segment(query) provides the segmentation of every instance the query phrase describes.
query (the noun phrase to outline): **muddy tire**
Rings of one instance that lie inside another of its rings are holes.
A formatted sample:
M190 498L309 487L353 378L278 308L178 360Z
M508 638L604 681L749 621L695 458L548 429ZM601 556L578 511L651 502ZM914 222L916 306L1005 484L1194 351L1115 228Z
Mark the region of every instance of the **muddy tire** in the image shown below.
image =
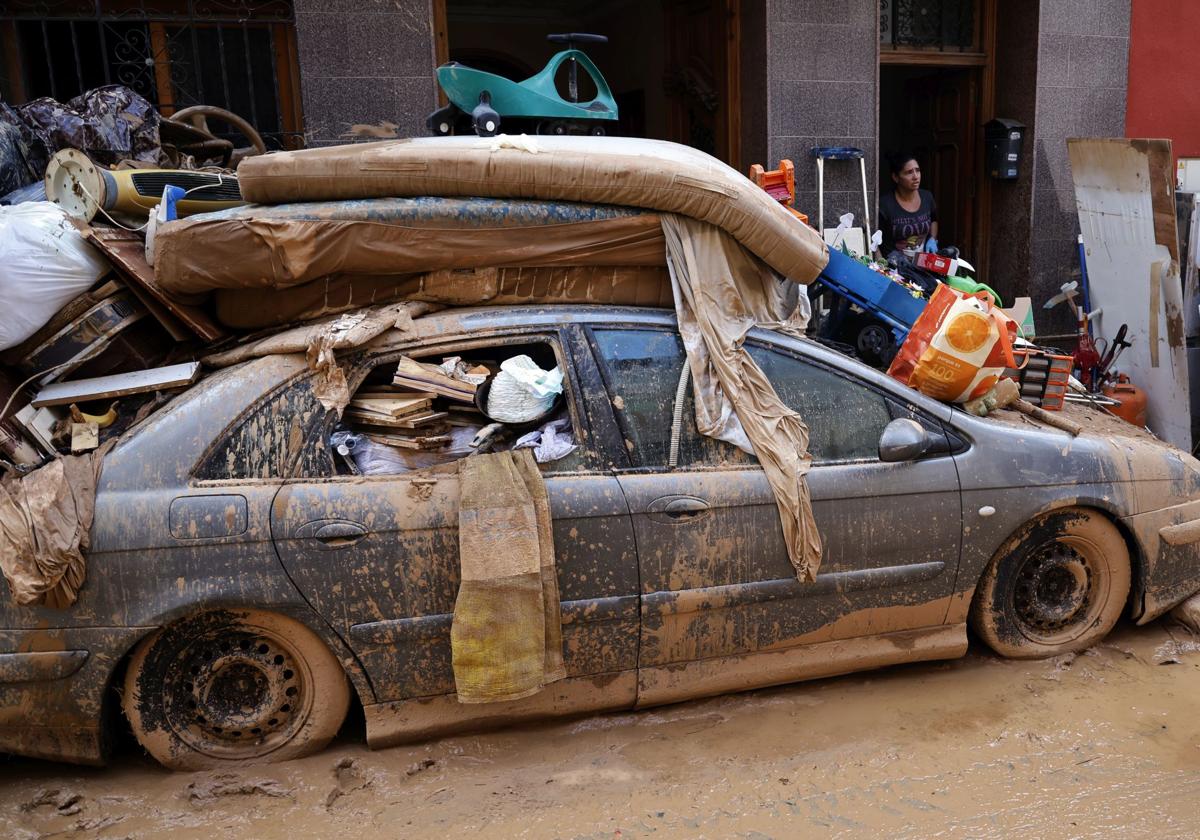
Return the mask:
M1085 649L1107 635L1125 608L1130 588L1130 564L1127 546L1114 524L1098 512L1080 508L1067 508L1044 515L1022 527L995 555L979 583L970 612L971 628L996 652L1008 658L1042 658Z
M158 631L139 643L130 660L125 679L122 707L140 744L164 766L184 770L216 768L293 759L322 749L337 732L349 707L349 688L342 666L320 638L301 623L278 614L251 610L205 612Z

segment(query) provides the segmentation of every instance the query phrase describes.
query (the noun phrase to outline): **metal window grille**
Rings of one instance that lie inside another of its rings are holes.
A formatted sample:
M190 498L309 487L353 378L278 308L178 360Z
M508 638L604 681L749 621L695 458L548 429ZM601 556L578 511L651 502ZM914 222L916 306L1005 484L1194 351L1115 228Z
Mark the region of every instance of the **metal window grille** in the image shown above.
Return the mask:
M889 47L951 50L968 50L975 47L976 0L880 0L880 35L882 44Z
M106 84L123 84L135 90L167 115L195 104L217 105L241 116L255 126L272 148L296 147L302 138L290 69L294 14L291 0L0 0L0 37L7 26L18 53L17 63L26 100L48 95L63 102L91 88Z

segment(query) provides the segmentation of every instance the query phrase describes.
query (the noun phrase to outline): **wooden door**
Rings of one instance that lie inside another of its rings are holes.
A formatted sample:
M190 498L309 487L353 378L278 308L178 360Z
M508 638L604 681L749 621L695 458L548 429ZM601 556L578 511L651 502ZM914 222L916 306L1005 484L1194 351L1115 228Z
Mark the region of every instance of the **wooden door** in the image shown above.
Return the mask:
M668 99L668 139L698 148L739 168L738 71L739 67L737 45L739 36L736 0L664 0L666 67L664 82Z
M940 244L958 246L967 260L974 260L969 251L974 246L976 173L976 154L978 123L979 71L973 68L946 68L911 80L905 84L905 135L922 168L922 187L933 192L938 207Z

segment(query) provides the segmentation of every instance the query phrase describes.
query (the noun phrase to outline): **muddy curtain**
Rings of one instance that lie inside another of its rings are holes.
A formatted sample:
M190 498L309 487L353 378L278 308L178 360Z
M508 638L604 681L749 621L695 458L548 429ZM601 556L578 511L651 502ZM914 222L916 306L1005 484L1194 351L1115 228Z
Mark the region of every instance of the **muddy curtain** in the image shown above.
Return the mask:
M696 421L699 432L735 445L758 458L775 495L789 557L800 581L814 581L820 563L822 547L814 518L806 476L811 466L808 429L799 414L782 403L768 379L743 346L746 334L756 326L787 330L795 327L793 317L801 286L783 279L747 251L727 233L709 224L673 214L662 217L679 326L694 383Z

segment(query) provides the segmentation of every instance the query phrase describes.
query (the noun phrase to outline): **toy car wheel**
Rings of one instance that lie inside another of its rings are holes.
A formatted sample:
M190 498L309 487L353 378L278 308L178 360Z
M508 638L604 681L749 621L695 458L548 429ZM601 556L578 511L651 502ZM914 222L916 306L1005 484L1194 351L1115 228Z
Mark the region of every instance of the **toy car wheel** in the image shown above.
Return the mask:
M337 733L349 705L349 687L340 663L320 638L299 622L281 615L259 611L219 611L197 615L160 630L141 642L133 653L125 678L123 709L140 744L157 760L169 768L191 770L292 759L320 750Z
M996 652L1009 658L1042 658L1085 649L1105 636L1116 623L1128 599L1131 573L1127 545L1116 527L1099 512L1078 508L1066 508L1045 515L1026 524L997 552L980 581L971 607L970 622L974 631Z
M557 136L564 136L570 134L570 128L567 123L560 121L550 122L546 133Z
M463 117L463 112L452 103L431 113L426 122L431 133L438 136L447 136L453 134L456 126Z
M591 136L606 136L606 131L603 126L593 126L589 132Z

